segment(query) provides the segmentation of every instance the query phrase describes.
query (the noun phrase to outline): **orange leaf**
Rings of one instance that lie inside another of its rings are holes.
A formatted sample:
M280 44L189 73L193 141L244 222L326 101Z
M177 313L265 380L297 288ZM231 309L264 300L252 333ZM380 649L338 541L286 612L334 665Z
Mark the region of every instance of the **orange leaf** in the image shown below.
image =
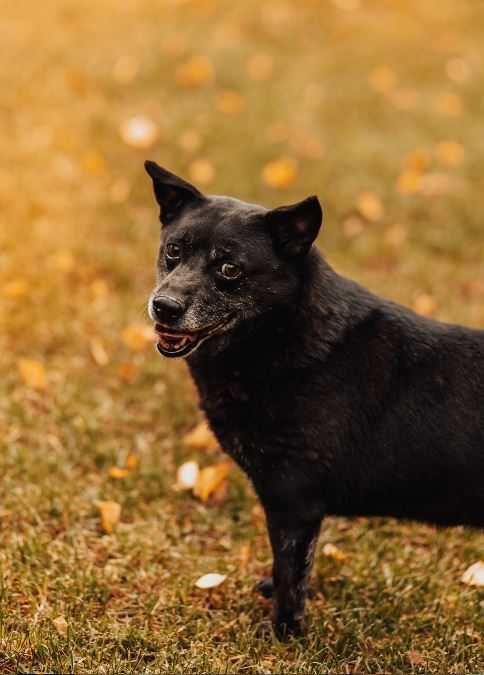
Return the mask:
M6 283L2 287L2 294L7 297L12 298L17 298L25 296L29 291L29 286L28 282L24 279L16 279Z
M322 551L325 556L341 562L347 559L347 555L340 549L335 545L331 543L326 543L323 547Z
M134 382L137 376L138 371L137 366L133 363L128 362L124 362L119 365L118 370L118 375L121 379L130 384Z
M436 155L439 162L445 166L454 167L458 166L463 162L465 154L464 147L459 142L448 140L450 141L443 141L437 144L436 149Z
M97 505L100 512L101 520L101 525L104 532L108 533L112 533L119 521L121 513L121 507L119 503L112 501L100 501Z
M464 108L463 102L461 98L458 94L450 93L442 94L435 99L434 106L436 112L442 115L446 115L452 117L457 117L463 114Z
M193 450L200 450L213 451L219 448L218 442L207 424L204 420L184 436L183 442L186 447Z
M178 85L183 87L190 88L200 87L212 84L215 78L215 73L213 65L208 57L200 55L201 56L195 56L182 64L176 69L175 78Z
M244 105L244 100L241 94L234 90L225 90L220 92L217 98L216 103L217 109L221 112L227 114L232 114L240 112Z
M381 219L384 214L384 207L379 197L375 194L371 192L363 192L358 196L356 204L359 212L368 220L373 222Z
M102 341L98 338L92 338L90 341L90 351L93 358L96 363L100 366L106 366L109 362L109 357L104 346Z
M27 359L23 358L18 360L17 365L21 378L27 386L40 390L46 390L48 386L47 378L44 366L41 362L33 359Z
M138 455L133 453L129 453L126 458L126 460L125 464L126 468L132 471L136 470L139 466L139 457Z
M203 502L207 502L214 493L220 488L227 478L230 471L231 464L228 460L215 465L206 467L199 472L196 483L193 490L195 496L199 497Z
M432 315L435 311L437 307L437 303L433 296L429 294L425 293L421 293L416 296L413 304L415 311L420 314L424 316L428 316Z
M370 73L368 79L369 83L372 88L380 93L386 94L394 90L397 84L397 77L393 69L387 65L381 65L374 68Z
M289 158L281 158L268 162L262 170L262 181L272 188L280 189L284 189L289 187L295 183L298 174L296 162Z
M111 466L108 471L108 475L112 478L117 479L123 479L129 476L131 472L128 468L123 468L115 466Z

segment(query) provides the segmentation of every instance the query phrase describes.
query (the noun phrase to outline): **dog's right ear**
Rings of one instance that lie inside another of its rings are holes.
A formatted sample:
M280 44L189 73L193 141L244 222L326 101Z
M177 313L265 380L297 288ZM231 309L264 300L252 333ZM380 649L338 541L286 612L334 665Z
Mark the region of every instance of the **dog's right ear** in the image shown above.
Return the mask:
M202 193L195 187L181 178L161 167L153 161L146 160L144 165L146 170L153 182L154 193L157 201L160 206L160 219L162 224L166 225L176 218L185 207L194 202L203 199Z

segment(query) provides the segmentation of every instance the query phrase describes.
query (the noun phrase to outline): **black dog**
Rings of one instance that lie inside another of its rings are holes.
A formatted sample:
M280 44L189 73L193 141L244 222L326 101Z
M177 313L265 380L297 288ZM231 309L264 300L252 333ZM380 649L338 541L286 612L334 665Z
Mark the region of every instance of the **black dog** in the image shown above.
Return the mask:
M300 631L309 574L322 519L326 515L386 515L446 524L484 525L484 332L425 319L402 307L372 295L357 284L336 274L312 245L320 229L323 214L316 196L296 204L271 210L226 197L204 195L193 186L152 162L145 162L161 211L162 230L158 266L158 283L150 299L149 310L158 334L158 350L166 357L186 356L206 414L221 445L248 474L265 510L273 553L273 576L259 590L274 596L273 623L278 637Z

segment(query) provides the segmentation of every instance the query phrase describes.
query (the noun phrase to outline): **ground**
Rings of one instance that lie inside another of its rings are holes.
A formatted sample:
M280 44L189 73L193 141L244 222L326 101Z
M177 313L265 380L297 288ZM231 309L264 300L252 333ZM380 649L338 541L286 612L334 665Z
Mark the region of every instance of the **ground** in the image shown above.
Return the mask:
M235 467L230 473L227 494L215 503L173 489L178 465L191 458L206 466L219 463L223 455L188 449L182 438L201 418L184 363L162 361L152 347L145 306L152 283L158 234L157 215L142 164L147 156L197 182L205 189L277 206L317 193L325 209L325 224L318 244L333 266L381 294L440 319L484 326L483 226L484 150L483 116L484 8L477 2L360 0L233 2L229 0L99 0L95 2L3 0L0 32L5 64L2 70L0 197L0 672L385 673L475 673L483 670L484 597L481 589L461 583L464 570L483 556L484 535L466 528L446 529L382 519L330 519L324 528L315 566L315 596L309 605L306 637L279 645L267 629L271 605L253 593L254 582L270 568L270 552L251 486ZM101 528L99 502L112 501L121 506L120 522L111 534ZM224 583L208 592L195 587L196 578L209 571L228 575ZM134 465L124 478L113 477L113 467L123 468L129 456ZM345 555L343 561L322 552L329 542Z

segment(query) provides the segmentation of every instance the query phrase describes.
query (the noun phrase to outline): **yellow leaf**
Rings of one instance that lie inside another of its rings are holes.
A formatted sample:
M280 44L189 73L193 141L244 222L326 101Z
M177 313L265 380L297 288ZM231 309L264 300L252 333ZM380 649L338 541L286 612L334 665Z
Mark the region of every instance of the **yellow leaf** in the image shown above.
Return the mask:
M100 366L106 366L109 362L109 357L105 348L102 341L98 338L92 338L89 343L90 349L91 354L95 362Z
M199 473L199 467L197 461L188 461L179 466L177 473L177 478L176 487L181 490L190 489L194 488L196 484Z
M109 292L109 287L105 280L100 279L96 279L91 283L89 288L92 296L95 298L103 297L107 296Z
M413 170L405 169L399 176L397 180L397 186L396 184L397 191L403 194L410 194L418 192L420 188L421 182L421 172L417 172Z
M202 185L207 185L211 183L215 176L215 170L211 162L205 159L197 159L192 162L188 168L189 176L193 182Z
M18 360L17 365L21 378L27 386L40 390L46 390L48 385L47 378L44 366L40 361L23 358Z
M291 158L281 158L268 162L262 170L262 181L272 188L280 189L284 189L289 187L295 183L298 175L297 165Z
M379 197L375 194L371 192L361 192L357 199L356 205L359 212L368 220L372 222L380 220L384 214L384 207Z
M132 471L136 470L138 468L140 460L138 455L134 453L131 452L127 455L125 463L126 468Z
M112 501L100 501L97 505L100 513L101 521L101 526L104 532L111 534L119 521L121 513L121 507L119 503Z
M445 166L453 167L457 167L463 162L465 154L464 148L461 143L449 140L450 141L443 141L437 144L436 149L436 155L439 162Z
M119 365L118 370L118 376L124 381L130 384L134 382L137 376L138 371L137 366L133 363L128 362L124 362Z
M470 566L464 573L462 576L461 581L466 584L472 586L484 586L484 561L478 561Z
M416 312L424 316L428 316L432 315L435 311L437 307L437 303L433 296L429 294L425 293L419 293L415 298L413 305Z
M123 341L127 347L134 351L140 352L153 345L156 337L152 328L152 327L145 324L133 323L125 328L122 332L121 336Z
M112 478L117 479L123 479L129 476L131 472L128 468L124 468L115 466L111 466L108 471L108 475Z
M120 125L120 135L123 141L129 146L138 149L148 149L155 145L160 136L160 130L158 125L152 120L145 116L139 115L126 120Z
M205 421L203 421L183 437L183 442L186 447L193 450L200 450L213 451L219 448L218 442Z
M265 53L257 53L250 57L246 66L247 73L250 78L255 81L266 81L272 76L273 70L273 60L271 56Z
M74 268L75 264L75 259L71 251L67 250L60 250L52 256L50 259L54 267L60 271L65 272L69 272Z
M370 73L368 79L369 83L372 88L380 93L386 94L394 90L397 85L397 77L393 69L387 65L381 65L374 68Z
M64 637L67 636L68 628L68 624L64 616L60 615L51 620L57 632Z
M215 79L215 73L213 65L209 58L205 56L199 55L191 58L177 67L175 74L175 78L178 85L183 87L190 88L200 87L212 84Z
M216 103L217 109L221 112L227 114L232 114L240 112L244 105L244 100L241 94L234 90L225 90L220 92L217 98Z
M196 483L193 489L194 494L204 502L208 501L213 494L221 487L226 480L230 471L231 465L229 461L225 461L215 465L203 468L199 473L197 477Z
M2 287L2 293L5 297L14 298L19 298L25 296L29 291L29 286L28 282L24 279L16 279L6 283Z
M422 173L427 170L430 164L431 160L430 154L424 149L417 148L408 154L405 160L405 166L408 171L418 173Z
M210 573L202 576L195 582L195 586L200 589L210 589L218 586L225 581L226 575L215 573Z
M90 150L84 154L81 160L81 164L85 171L93 175L99 175L105 172L106 166L104 158L98 151L94 150Z
M436 97L434 104L435 111L440 114L455 117L462 115L464 108L463 102L460 96L454 93L449 93L445 94L441 94Z
M341 562L347 559L347 555L340 549L335 545L331 543L326 543L323 547L322 551L324 555L340 562Z

